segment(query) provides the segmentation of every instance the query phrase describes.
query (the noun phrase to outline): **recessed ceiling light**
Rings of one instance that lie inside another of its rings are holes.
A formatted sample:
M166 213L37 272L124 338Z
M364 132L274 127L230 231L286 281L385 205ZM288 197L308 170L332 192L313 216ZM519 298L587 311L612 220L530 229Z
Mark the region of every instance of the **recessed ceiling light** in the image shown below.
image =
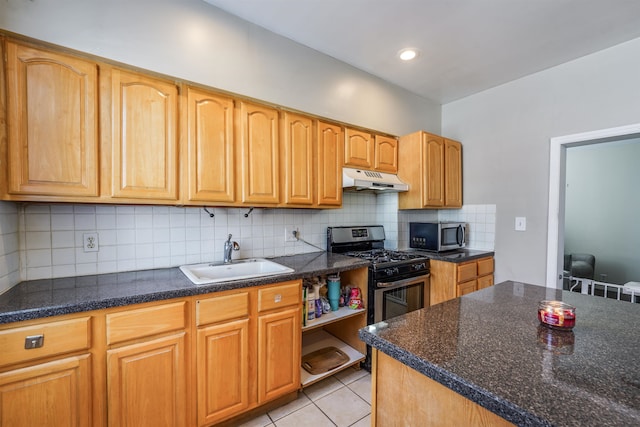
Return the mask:
M418 50L414 48L405 48L401 50L398 53L399 58L404 61L409 61L416 58L419 54Z

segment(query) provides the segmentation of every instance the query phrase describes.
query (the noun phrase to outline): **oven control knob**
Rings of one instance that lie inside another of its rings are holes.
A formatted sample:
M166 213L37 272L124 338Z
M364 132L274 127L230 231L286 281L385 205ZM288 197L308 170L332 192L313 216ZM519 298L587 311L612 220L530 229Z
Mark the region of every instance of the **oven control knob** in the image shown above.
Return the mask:
M418 270L422 270L426 268L426 267L425 263L418 263L413 265L413 269L417 271Z
M399 269L397 267L385 269L386 276L391 276L399 273Z

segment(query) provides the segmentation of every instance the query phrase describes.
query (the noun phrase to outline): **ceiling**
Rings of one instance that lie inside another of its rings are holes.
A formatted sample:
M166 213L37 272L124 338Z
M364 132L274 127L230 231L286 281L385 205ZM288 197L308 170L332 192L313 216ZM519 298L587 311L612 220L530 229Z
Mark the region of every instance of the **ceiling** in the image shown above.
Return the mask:
M640 37L640 0L203 0L208 3L255 24L342 61L417 94L443 104L636 38ZM420 57L410 62L402 62L397 57L397 51L408 46L420 49Z

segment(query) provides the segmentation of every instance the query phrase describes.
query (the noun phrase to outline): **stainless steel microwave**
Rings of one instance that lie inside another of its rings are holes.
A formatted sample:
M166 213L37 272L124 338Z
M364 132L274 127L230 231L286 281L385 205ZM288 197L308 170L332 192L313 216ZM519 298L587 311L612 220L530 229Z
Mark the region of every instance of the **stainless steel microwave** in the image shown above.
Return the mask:
M458 249L466 247L466 224L459 222L427 222L415 223L409 223L410 228L409 233L409 244L411 248L419 249L438 252Z

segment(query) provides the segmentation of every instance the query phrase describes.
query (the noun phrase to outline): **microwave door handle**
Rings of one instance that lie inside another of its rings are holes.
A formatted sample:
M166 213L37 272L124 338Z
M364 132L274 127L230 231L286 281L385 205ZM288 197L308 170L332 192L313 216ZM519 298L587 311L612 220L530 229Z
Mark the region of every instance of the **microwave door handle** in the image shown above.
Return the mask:
M463 226L461 225L458 226L458 231L456 234L457 242L458 246L461 246L465 241L465 231Z

